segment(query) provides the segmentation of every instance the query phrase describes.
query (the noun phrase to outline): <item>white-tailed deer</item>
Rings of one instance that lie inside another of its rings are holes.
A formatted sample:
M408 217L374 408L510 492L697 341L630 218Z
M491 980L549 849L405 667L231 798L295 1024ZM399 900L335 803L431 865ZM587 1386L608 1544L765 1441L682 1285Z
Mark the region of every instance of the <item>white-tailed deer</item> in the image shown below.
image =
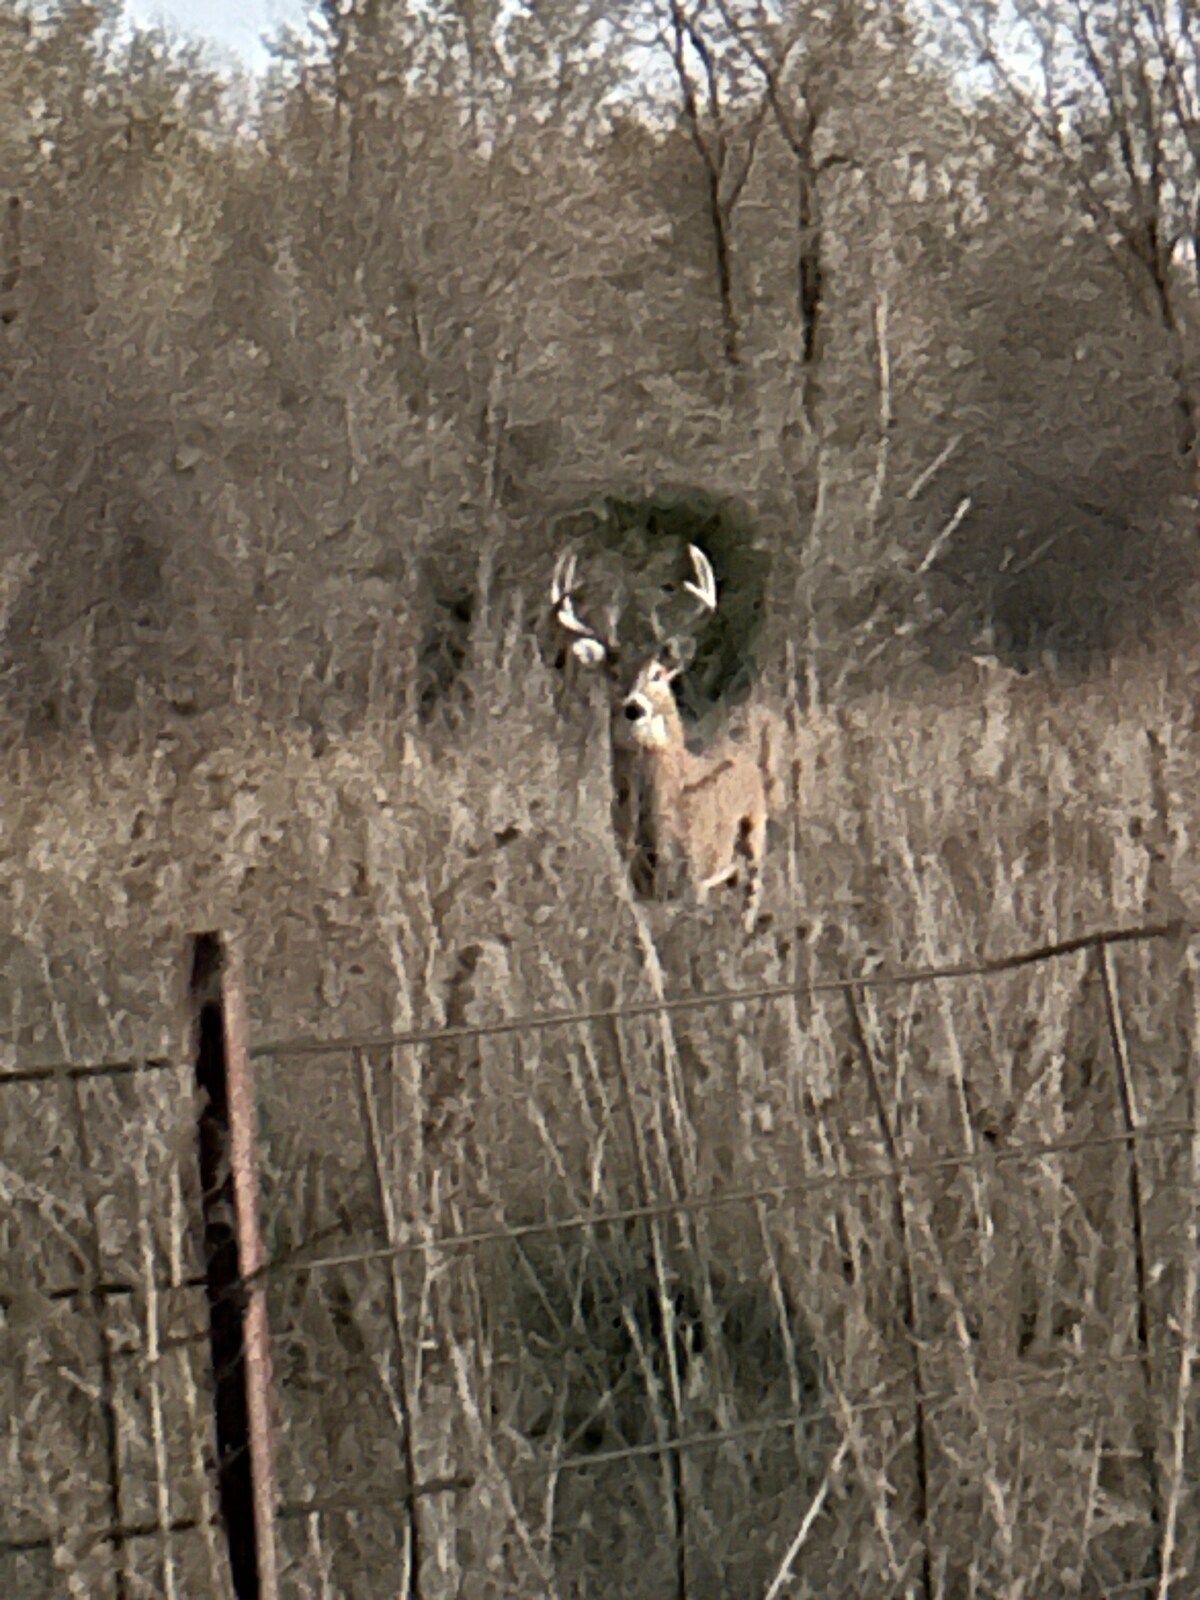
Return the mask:
M744 927L752 932L757 917L768 812L769 761L765 735L758 753L730 741L700 756L689 751L672 684L685 665L678 643L672 638L642 666L619 704L637 750L650 801L656 855L682 855L701 904L713 888L744 877ZM571 652L582 667L605 667L616 683L617 647L614 624L607 634L586 621L577 610L574 557L568 553L558 561L550 589L556 621L571 637ZM694 573L684 586L706 614L717 607L716 581L710 562L697 546L688 545Z

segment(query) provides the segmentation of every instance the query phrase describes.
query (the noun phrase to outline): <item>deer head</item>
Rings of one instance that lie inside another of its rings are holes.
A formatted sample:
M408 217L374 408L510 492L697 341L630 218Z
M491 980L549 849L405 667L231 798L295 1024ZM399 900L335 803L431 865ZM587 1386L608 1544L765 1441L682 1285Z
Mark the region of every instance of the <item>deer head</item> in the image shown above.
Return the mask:
M556 563L551 584L550 598L556 621L570 637L570 653L580 665L587 668L615 665L620 654L616 634L617 616L611 613L607 629L600 628L580 614L577 603L578 593L576 559L573 553L565 552ZM703 613L713 613L717 605L716 582L711 563L697 546L689 544L688 551L692 564L692 576L684 582L684 588L698 603ZM682 669L687 656L678 635L664 637L656 607L649 620L659 646L657 652L643 668L639 678L657 664L667 676L668 684Z

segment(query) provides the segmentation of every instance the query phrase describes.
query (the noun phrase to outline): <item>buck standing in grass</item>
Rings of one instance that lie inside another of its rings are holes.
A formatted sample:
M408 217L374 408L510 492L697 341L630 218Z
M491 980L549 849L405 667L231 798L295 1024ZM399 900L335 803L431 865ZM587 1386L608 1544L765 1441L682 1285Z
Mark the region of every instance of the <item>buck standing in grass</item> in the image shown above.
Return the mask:
M701 756L690 753L671 684L683 669L683 653L676 639L671 639L641 668L621 705L639 754L650 800L656 852L661 856L676 854L684 858L700 904L712 889L744 877L744 927L753 932L757 917L768 811L766 737L758 754L731 741ZM602 633L581 617L575 605L575 557L566 555L558 562L550 590L557 623L571 636L573 655L584 666L614 665L617 651L614 637ZM718 606L715 577L709 560L695 545L688 545L694 576L684 585L707 615Z

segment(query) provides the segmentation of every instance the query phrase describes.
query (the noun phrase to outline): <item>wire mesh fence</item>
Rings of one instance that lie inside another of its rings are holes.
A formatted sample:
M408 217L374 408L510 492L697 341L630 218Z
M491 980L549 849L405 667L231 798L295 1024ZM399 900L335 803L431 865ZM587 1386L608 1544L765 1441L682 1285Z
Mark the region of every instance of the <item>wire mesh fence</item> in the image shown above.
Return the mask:
M512 1594L739 1595L974 1592L1183 1593L1194 1562L1196 1507L1187 1454L1193 1434L1198 1178L1192 940L1180 925L1157 925L1044 944L996 961L705 993L378 1035L252 1043L254 1112L217 1118L192 1060L20 1063L0 1081L11 1116L37 1130L5 1153L12 1269L6 1299L11 1470L0 1572L11 1593L439 1595L487 1586ZM269 1405L267 1454L250 1418Z

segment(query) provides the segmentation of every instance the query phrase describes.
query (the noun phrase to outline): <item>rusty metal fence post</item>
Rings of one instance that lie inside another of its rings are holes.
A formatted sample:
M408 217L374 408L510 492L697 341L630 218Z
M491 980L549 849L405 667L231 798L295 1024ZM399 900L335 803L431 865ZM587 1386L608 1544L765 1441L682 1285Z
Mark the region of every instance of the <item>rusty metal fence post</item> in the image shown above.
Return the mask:
M189 989L196 1088L198 1092L197 1148L200 1171L218 1455L218 1497L228 1545L234 1593L238 1600L278 1600L275 1536L276 1493L273 1454L270 1341L262 1270L267 1260L259 1220L256 1109L248 1044L244 990L238 965L220 934L203 933L192 940Z

